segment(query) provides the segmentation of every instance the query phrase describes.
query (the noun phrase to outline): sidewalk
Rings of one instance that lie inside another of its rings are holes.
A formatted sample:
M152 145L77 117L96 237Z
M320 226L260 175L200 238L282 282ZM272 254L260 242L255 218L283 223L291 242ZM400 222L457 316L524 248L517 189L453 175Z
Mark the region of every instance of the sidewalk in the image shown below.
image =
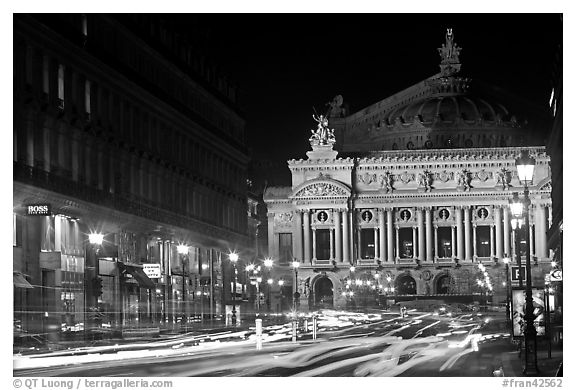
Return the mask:
M563 360L563 352L561 348L552 348L551 358L548 358L548 352L547 347L541 346L539 345L537 360L537 365L540 372L538 376L541 377L555 377L559 367ZM511 351L502 352L501 359L504 376L509 377L524 377L523 371L524 359L524 350L521 357L516 349Z

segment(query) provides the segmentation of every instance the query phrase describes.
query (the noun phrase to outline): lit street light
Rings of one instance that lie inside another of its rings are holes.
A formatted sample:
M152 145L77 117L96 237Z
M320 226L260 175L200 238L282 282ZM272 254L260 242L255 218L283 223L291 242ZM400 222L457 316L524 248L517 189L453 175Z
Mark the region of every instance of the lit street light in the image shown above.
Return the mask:
M84 333L86 338L88 338L88 332L91 326L95 324L95 320L98 309L98 297L102 292L102 283L99 277L99 261L97 255L98 247L102 245L104 234L96 233L90 233L88 236L89 244L86 248L84 276L85 280L84 285L85 292L84 297L85 302L84 315ZM94 318L88 311L94 311Z
M234 275L233 278L233 291L232 298L233 296L232 321L232 325L235 326L237 321L236 314L236 281L237 275L236 263L238 260L238 254L234 253L230 253L229 255L229 259L230 261L233 265L233 271Z
M182 270L182 301L183 311L182 309L183 314L182 321L184 324L186 331L187 329L187 310L186 306L187 300L185 276L186 274L186 265L189 248L187 245L181 244L177 246L177 252L181 258Z
M509 324L511 321L510 300L510 290L511 286L510 279L510 274L509 267L510 259L506 254L503 259L504 265L505 263L506 280L505 284L506 292L506 322Z
M270 312L271 308L271 296L270 292L272 283L273 285L273 280L269 278L268 282L267 301L266 299L267 307L267 311ZM268 277L270 277L271 273L271 269L273 266L273 260L270 258L266 258L264 261L264 265L266 268L268 273Z
M298 269L300 265L301 264L297 261L293 261L292 264L293 270L294 268L295 279L293 297L293 306L295 311L297 311L297 305L299 301L300 294L298 290Z
M525 322L524 334L525 348L525 363L523 373L530 376L537 375L539 371L537 364L537 335L534 323L535 318L532 291L531 268L530 238L529 229L530 225L529 216L529 208L530 204L528 183L532 181L536 162L534 158L530 157L527 150L523 150L520 157L515 161L519 179L524 185L524 192L523 207L525 231L526 250L526 287L525 291L526 307L524 316ZM520 215L514 213L516 210L512 210L514 215L517 219ZM512 204L517 205L517 203Z

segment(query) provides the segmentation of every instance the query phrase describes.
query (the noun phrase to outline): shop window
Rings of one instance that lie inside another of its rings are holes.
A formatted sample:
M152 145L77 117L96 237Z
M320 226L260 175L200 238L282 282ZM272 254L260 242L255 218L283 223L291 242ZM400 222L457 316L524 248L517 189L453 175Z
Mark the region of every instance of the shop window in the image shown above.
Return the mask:
M292 260L292 233L279 233L279 263L285 265L289 264Z
M375 239L374 235L375 233L375 229L361 229L361 258L366 259L375 259Z
M326 260L330 259L330 229L316 229L316 258L319 260Z

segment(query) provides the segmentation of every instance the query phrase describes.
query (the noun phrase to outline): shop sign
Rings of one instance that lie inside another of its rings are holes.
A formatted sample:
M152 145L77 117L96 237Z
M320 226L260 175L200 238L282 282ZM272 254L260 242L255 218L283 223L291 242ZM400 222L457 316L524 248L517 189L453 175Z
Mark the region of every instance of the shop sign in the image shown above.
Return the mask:
M550 281L557 282L557 281L561 281L563 280L562 275L562 271L560 270L554 270L550 272Z
M50 204L32 204L26 206L26 215L33 216L44 216L51 215L51 209Z
M158 264L143 264L143 270L146 275L150 278L161 278L161 272L160 265Z

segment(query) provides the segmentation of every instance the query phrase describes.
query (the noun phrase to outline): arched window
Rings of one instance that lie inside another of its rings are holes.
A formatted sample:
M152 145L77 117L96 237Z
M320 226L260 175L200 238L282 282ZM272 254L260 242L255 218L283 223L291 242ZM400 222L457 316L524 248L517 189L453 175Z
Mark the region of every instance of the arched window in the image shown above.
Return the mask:
M452 289L451 287L452 283L452 279L450 275L443 275L438 278L436 284L436 294L448 294L452 293Z
M395 283L396 289L398 295L414 295L417 293L416 286L416 282L414 278L409 275L402 275L397 278Z

